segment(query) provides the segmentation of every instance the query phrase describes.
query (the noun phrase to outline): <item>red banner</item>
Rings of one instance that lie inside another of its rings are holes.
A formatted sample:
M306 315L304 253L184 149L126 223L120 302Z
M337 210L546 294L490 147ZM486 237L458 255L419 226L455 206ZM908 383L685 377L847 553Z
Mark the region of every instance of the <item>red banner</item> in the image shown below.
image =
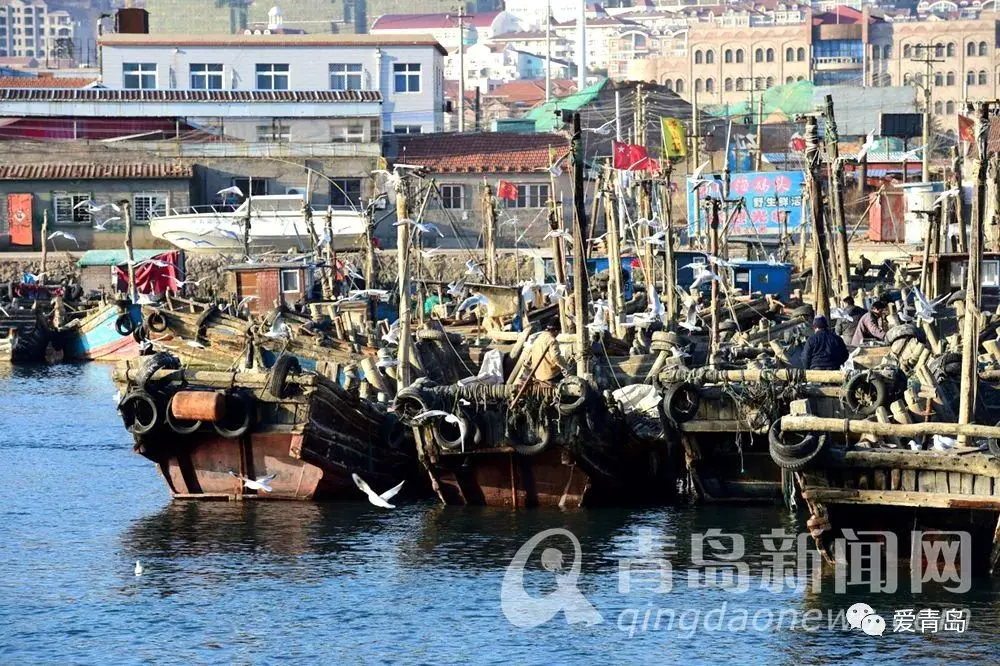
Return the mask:
M516 201L518 197L517 187L511 181L500 180L497 189L497 198L503 200Z
M8 227L10 231L11 243L15 245L33 246L32 201L32 194L12 193L7 195Z

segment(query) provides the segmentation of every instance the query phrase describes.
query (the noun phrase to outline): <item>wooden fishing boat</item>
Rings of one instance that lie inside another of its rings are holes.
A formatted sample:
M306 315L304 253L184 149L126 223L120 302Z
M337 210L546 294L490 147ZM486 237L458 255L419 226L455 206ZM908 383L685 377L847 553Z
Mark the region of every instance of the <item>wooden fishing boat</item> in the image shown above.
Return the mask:
M68 361L83 360L118 361L131 358L137 358L140 354L139 338L133 334L141 323L141 308L126 301L98 305L80 318L74 319L60 330L58 335L64 352L64 359Z
M46 351L52 336L50 326L37 310L11 306L9 316L0 318L0 363L22 364L41 363L46 362Z
M247 372L180 369L180 360L164 352L136 361L127 361L116 368L115 381L123 395L118 407L127 429L133 434L136 451L156 464L174 498L202 499L357 499L360 495L350 475L357 473L375 488L386 488L413 477L418 468L413 446L394 416L374 402L366 401L319 374L298 371L291 357L286 357L268 372Z

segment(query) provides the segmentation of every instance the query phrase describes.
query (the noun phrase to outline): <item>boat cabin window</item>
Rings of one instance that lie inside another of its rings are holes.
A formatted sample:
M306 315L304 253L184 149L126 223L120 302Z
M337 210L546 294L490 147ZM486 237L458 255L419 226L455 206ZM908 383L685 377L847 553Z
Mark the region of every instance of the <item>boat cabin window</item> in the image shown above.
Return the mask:
M282 293L300 293L300 275L298 270L282 270L280 273L280 281Z
M985 287L1000 287L1000 260L984 260L981 265L981 284ZM965 283L968 263L966 261L951 263L949 271L950 285L953 288L965 288Z
M253 196L264 196L268 194L268 184L266 178L259 178L241 177L232 178L232 185L237 186L244 195L243 199L238 199L238 202L242 202L248 192Z

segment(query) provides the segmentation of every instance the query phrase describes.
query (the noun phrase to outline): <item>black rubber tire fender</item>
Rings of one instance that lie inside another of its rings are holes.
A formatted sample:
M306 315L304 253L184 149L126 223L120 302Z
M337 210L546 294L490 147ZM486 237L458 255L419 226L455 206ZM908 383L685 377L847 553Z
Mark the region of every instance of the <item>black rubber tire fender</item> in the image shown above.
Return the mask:
M393 402L393 411L401 422L406 425L412 426L414 417L428 410L428 403L421 394L419 390L412 387L408 387L399 391L396 396Z
M796 459L809 453L817 446L817 437L815 433L781 433L781 423L780 418L774 421L768 432L769 446L783 457L790 459ZM797 441L785 442L790 436L798 439Z
M719 332L735 332L739 330L737 322L731 319L724 321L719 324Z
M513 434L511 446L519 455L528 456L537 455L547 449L552 440L552 431L545 419L536 423L525 414L522 413L514 416L511 430ZM521 429L532 431L539 441L528 443L521 440L527 438Z
M136 323L132 319L129 313L126 312L120 315L119 315L115 322L115 329L118 334L124 337L132 334L136 327Z
M815 440L815 446L813 450L802 457L792 458L787 457L779 450L772 445L769 446L769 452L774 462L783 469L790 471L800 471L808 466L822 453L826 450L829 439L829 436L825 433L820 433Z
M253 399L238 391L230 391L225 396L225 418L220 422L213 422L213 428L220 436L233 439L240 437L248 431L252 425L254 406Z
M134 435L144 435L154 430L160 422L161 414L160 409L154 397L146 391L138 390L131 392L122 399L118 408L121 414L127 430Z
M171 395L167 403L165 410L165 421L168 427L174 432L181 435L191 435L202 427L202 421L191 421L178 419L172 415L172 402L175 395Z
M887 344L892 345L895 341L910 338L915 338L919 336L919 331L915 325L911 324L902 324L892 327L886 332L885 341Z
M147 329L156 333L161 333L166 331L168 327L166 318L159 310L154 310L148 314L145 320L145 325Z
M451 422L443 417L435 419L432 425L432 429L435 441L441 448L450 451L454 451L460 449L465 441L472 433L472 428L467 420L461 414L456 417L463 421L466 427L466 437L462 438L462 431L460 426Z
M788 316L792 318L801 317L808 320L813 318L815 311L811 305L802 305L792 309L788 312Z
M700 406L700 395L693 384L686 382L682 382L671 385L664 394L663 401L664 416L678 424L688 421L695 417Z
M852 412L858 416L866 417L874 414L878 407L887 405L889 395L889 391L885 380L881 377L862 372L852 376L845 385L844 392L844 402ZM864 388L866 383L874 393L874 397L870 405L862 406L855 392Z
M290 355L282 355L275 362L270 371L270 376L268 384L270 393L277 399L285 399L288 395L288 378L290 374L297 374L301 372L301 368L297 358Z
M168 352L158 352L150 356L146 357L141 366L136 377L135 382L140 390L144 390L149 381L156 372L162 369L176 369L180 368L180 363L179 359Z
M132 333L132 337L137 343L141 343L148 339L146 327L142 326L137 326Z
M576 413L585 407L589 400L591 392L590 387L586 380L575 375L569 375L559 382L557 389L560 400L558 407L560 414L569 416ZM576 396L567 401L563 401L564 389L566 394L570 396Z

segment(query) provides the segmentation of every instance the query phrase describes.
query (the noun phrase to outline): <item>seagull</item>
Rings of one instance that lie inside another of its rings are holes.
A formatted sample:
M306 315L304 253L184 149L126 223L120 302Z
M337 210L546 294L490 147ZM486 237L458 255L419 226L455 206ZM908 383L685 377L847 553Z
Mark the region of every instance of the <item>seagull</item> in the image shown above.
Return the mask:
M616 121L616 119L612 119L600 126L595 128L585 128L585 131L588 131L604 136L610 135L612 131L611 125L613 125Z
M467 275L478 275L480 276L485 275L475 259L471 259L465 262L466 272Z
M932 436L933 447L932 448L937 451L946 451L955 447L957 443L957 439L937 434L936 434Z
M697 325L697 303L693 299L689 300L685 310L685 319L677 324L691 332L701 330L701 327Z
M233 231L226 229L219 228L218 230L220 235L224 236L223 237L242 242L243 238L241 235Z
M959 188L953 188L948 190L947 190L937 197L932 204L932 208L935 208L944 203L950 197L958 195L960 191Z
M399 345L399 329L400 325L398 319L391 324L387 333L382 336L382 340L391 345Z
M657 233L647 237L644 239L646 243L653 245L657 245L661 246L665 245L665 240L666 232L662 231L657 232Z
M366 289L362 290L353 290L349 292L350 299L361 299L373 297L382 300L388 299L389 295L388 290L380 289Z
M933 301L929 301L919 288L914 287L915 303L917 312L916 315L918 319L931 323L933 322L936 314L936 308L951 296L950 292L941 297Z
M76 237L72 234L67 232L60 231L56 231L48 235L47 240L52 240L57 237L62 237L73 241L79 248L79 244Z
M733 263L712 255L707 255L708 261L712 264L716 266L722 267L733 268L734 264Z
M229 474L235 478L241 480L246 488L267 493L271 493L273 489L270 485L270 483L276 476L276 474L269 475L252 479L237 474L230 469Z
M412 421L416 424L422 423L423 421L434 418L443 418L446 422L454 424L459 428L460 440L464 441L467 434L467 426L464 420L453 414L442 410L428 410L413 417Z
M92 208L96 208L100 205L91 199L86 200L82 201L73 206L73 210L77 210L84 207Z
M174 282L177 287L182 287L189 284L200 285L200 283L208 279L207 277L196 280L181 280L174 277Z
M275 318L269 330L264 335L267 337L274 339L290 339L291 335L291 330L287 323L281 320L281 316Z
M378 360L375 367L382 368L396 367L399 364L397 359L393 358L389 350L384 348L379 350L378 355Z
M404 218L393 223L393 226L400 226L405 224L412 225L416 233L436 233L443 238L444 234L439 230L437 226L432 223L425 223L417 222L408 218Z
M94 229L100 231L106 231L108 225L114 222L120 222L123 220L119 217L110 217L105 220L99 223L95 223L93 226Z
M554 176L557 177L561 176L562 172L562 168L557 164L555 164L548 168L548 172Z
M423 257L427 258L431 258L442 253L444 249L438 248L429 248L427 249L421 249L420 252Z
M831 310L831 319L841 319L849 322L853 322L853 318L846 309L837 307L833 307Z
M145 264L147 263L160 268L174 267L175 264L168 262L151 258L145 259L137 263L137 265Z
M386 491L380 495L376 494L368 485L367 483L356 474L352 472L352 478L359 489L365 493L370 503L380 508L391 509L396 507L387 501L396 495L401 489L405 482L401 482L396 486Z
M234 195L238 197L243 197L244 195L241 189L237 186L233 185L233 186L220 190L216 193L218 197L219 196L230 195L230 194Z
M696 168L695 171L690 174L690 178L696 181L701 179L701 175L706 167L708 167L711 162L707 160Z
M202 239L193 239L186 237L177 237L176 241L183 241L188 242L196 246L203 245L211 247L215 245L208 240Z
M468 298L463 301L458 307L457 312L460 313L465 310L481 305L488 305L488 299L481 294L474 293Z
M253 300L257 300L257 296L249 295L251 296L247 296L240 301L235 309L238 311L246 304Z
M855 158L858 161L863 160L873 146L875 141L875 130L873 129L868 134L864 143Z
M704 284L710 283L712 281L721 281L721 278L715 273L708 269L705 264L693 264L695 276L690 289L697 289Z
M115 394L113 395L113 399L116 405L120 403L122 398L122 394L120 390L117 390Z
M842 366L841 370L845 372L853 372L855 369L855 358L860 352L862 348L857 346L849 355L847 359Z
M451 296L456 298L462 295L465 287L465 283L463 279L449 283L447 286L447 293ZM469 262L465 263L468 267Z
M134 574L137 578L142 575L144 571L144 569L139 560L136 560L134 570Z
M197 349L205 349L205 346L195 340L185 340L185 344L190 347Z

